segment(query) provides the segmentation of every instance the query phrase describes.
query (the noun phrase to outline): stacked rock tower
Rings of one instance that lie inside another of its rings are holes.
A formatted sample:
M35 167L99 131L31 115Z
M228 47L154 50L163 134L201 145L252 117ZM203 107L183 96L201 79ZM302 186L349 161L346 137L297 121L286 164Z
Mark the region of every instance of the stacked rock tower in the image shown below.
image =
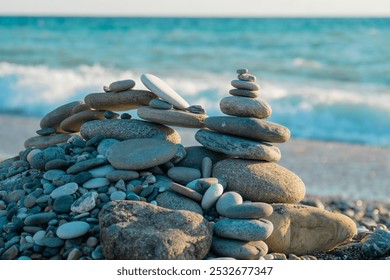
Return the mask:
M188 104L173 88L152 74L142 74L141 81L148 90L136 89L133 79L115 82L104 88L104 92L88 94L83 101L75 101L56 108L43 117L37 135L25 141L25 150L15 157L0 163L0 259L197 259L214 258L257 259L265 257L268 252L304 255L329 250L353 236L357 227L345 216L312 207L297 205L304 197L305 186L298 176L274 162L281 158L280 150L271 144L285 142L290 138L289 129L266 120L271 114L271 108L266 102L258 99L259 86L256 82L256 77L241 68L237 80L232 81L231 95L222 99L219 107L227 116L208 117L201 106ZM169 126L201 129L194 136L203 146L183 147L179 133ZM127 111L134 108L141 119L134 119Z

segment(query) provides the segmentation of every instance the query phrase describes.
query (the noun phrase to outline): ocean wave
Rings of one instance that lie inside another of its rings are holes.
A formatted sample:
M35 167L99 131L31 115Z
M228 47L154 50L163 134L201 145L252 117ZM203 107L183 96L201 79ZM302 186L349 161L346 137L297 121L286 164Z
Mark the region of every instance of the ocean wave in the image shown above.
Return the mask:
M273 114L269 120L288 126L292 132L293 137L353 142L377 145L390 146L390 96L388 88L380 88L376 86L362 86L357 84L329 83L316 83L307 79L289 81L261 78L259 82L261 86L261 98L268 102L273 108ZM0 62L0 112L16 112L20 114L40 116L58 106L70 101L81 100L90 92L102 92L102 87L120 79L134 79L137 84L136 88L145 89L139 79L143 71L138 69L122 70L104 67L100 65L87 66L83 65L73 68L51 68L43 65L37 66L21 65L4 62ZM209 115L221 115L219 108L219 101L222 97L227 96L230 88L230 80L235 78L233 73L220 73L193 71L189 70L180 72L164 73L154 73L162 78L187 100L191 104L199 104L205 107Z

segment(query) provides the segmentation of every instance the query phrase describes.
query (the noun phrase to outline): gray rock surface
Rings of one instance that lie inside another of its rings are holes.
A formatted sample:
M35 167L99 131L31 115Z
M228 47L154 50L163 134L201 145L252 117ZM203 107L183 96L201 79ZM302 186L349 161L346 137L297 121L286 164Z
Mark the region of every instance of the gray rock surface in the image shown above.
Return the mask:
M271 234L273 230L273 224L267 220L263 219L256 220L250 219L223 219L216 222L214 226L214 233L220 237L238 240L247 241L259 241L267 239Z
M289 129L285 127L275 123L255 118L234 117L224 116L213 116L215 117L210 117L205 120L205 126L210 129L218 132L223 133L230 134L247 138L260 141L264 141L274 143L282 143L288 141L290 138L290 133Z
M181 195L176 193L172 191L167 191L162 193L161 193L157 196L155 200L157 201L158 206L174 210L185 210L197 213L201 215L203 215L203 211L199 204L193 200Z
M61 130L68 132L76 132L80 131L80 128L85 122L93 120L101 120L106 119L104 115L106 111L102 110L85 110L80 112L79 112L70 116L61 122L60 126Z
M88 95L84 98L85 103L92 108L99 110L124 111L140 108L139 107L144 105L144 106L148 105L151 100L157 97L156 95L149 91L141 90L127 90L129 91L124 91L113 94L114 93L92 93Z
M111 146L107 153L107 157L112 166L117 169L136 170L144 169L160 165L167 162L175 156L177 149L176 145L164 140L154 139L132 139L117 143Z
M34 136L25 140L24 144L25 148L33 147L41 149L44 149L57 144L67 142L68 139L72 137L73 134L65 133L57 133L59 134L55 134L46 136Z
M116 120L98 120L87 122L81 127L80 132L84 139L90 139L97 135L101 135L105 138L113 138L119 140L124 140L142 138L152 138L164 140L177 144L181 141L180 135L173 129L160 124L156 124L140 120L126 119L120 119Z
M42 128L59 128L60 123L65 119L71 115L72 115L72 112L73 108L84 103L81 101L75 101L63 105L55 109L48 113L41 119L40 126Z
M183 160L182 160L176 164L175 165L175 166L179 166L196 168L200 170L201 170L202 162L204 157L209 157L212 161L213 164L223 159L230 157L224 154L212 151L202 146L191 146L185 148L187 153Z
M213 237L212 248L213 252L222 257L231 257L236 259L249 260L256 260L261 257L266 255L268 251L268 247L266 243L262 241L250 241L250 242L228 239L217 237Z
M115 201L107 204L101 211L99 217L101 232L101 245L106 259L120 259L124 260L135 259L143 260L152 259L203 259L209 251L212 239L212 231L211 226L201 215L187 211L182 211L170 210L143 202L129 201Z
M368 236L362 241L363 243L362 250L364 255L368 258L373 259L377 259L388 256L390 255L390 232L389 230L381 229L376 229L372 234Z
M304 198L305 192L305 186L301 179L294 173L275 163L238 159L227 159L217 163L213 168L213 177L221 178L227 181L227 191L236 191L245 199L256 202L277 203L298 203Z
M195 135L196 140L208 149L217 152L223 153L232 157L236 157L246 159L252 159L270 161L279 161L281 157L280 151L277 147L265 142L258 142L251 140L235 136L220 133L207 130L199 130Z
M271 116L272 110L270 106L263 100L245 97L235 96L228 96L223 98L220 102L220 108L223 113L228 115L242 117L251 117L261 119L267 118Z
M204 122L208 115L202 114L196 114L180 110L165 110L157 109L147 106L142 106L137 111L138 116L141 118L151 122L156 123L172 126L186 127L191 128L200 128L204 127Z

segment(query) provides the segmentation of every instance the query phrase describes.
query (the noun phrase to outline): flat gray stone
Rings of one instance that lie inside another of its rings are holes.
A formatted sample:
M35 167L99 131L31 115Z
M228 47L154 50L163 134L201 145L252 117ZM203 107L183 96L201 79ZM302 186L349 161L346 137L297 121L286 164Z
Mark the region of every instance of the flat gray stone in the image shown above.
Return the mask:
M106 175L106 178L111 182L118 182L119 180L128 181L139 178L139 174L137 171L127 170L113 170Z
M201 178L201 174L199 170L194 168L184 167L173 167L168 170L167 174L172 180L181 184L185 185L193 180Z
M58 216L53 212L41 212L43 213L34 214L26 217L24 221L24 224L27 226L34 226L47 223L51 220L56 218Z
M92 108L99 110L121 111L125 111L139 108L140 106L144 106L148 105L151 100L157 97L156 95L149 91L141 90L128 90L112 94L114 93L93 93L89 94L84 98L85 104Z
M203 211L199 204L193 200L174 192L170 191L165 191L167 192L160 193L155 199L160 207L163 207L168 209L177 210L185 210L197 213L201 215L203 215Z
M198 202L202 202L201 201L203 197L201 194L187 187L173 182L170 186L170 189L176 192L177 193L192 199L193 200Z
M57 188L50 194L51 198L55 199L65 195L71 195L77 192L77 191L79 187L77 183L71 182Z
M110 184L110 180L109 182L106 178L93 178L87 181L83 184L83 187L87 189L96 189L100 187L107 186L111 185Z
M83 138L88 140L97 135L101 135L105 138L113 138L121 141L131 139L138 139L151 138L169 141L175 144L180 143L181 139L177 131L164 125L152 123L140 120L128 119L120 119L116 120L98 120L87 122L81 127L80 132Z
M121 200L125 200L126 198L126 193L122 191L113 191L115 192L111 193L110 197L111 201Z
M84 235L89 231L90 227L88 223L81 221L74 221L66 223L65 223L58 227L56 233L59 238L67 240L68 239L72 239L80 237Z
M90 170L91 169L102 165L107 164L107 160L105 158L101 158L97 157L99 158L94 158L82 161L73 165L66 170L66 171L68 174L75 175L81 172Z
M245 200L249 200L255 202L278 203L278 202L295 204L301 201L305 195L305 185L297 175L283 167L275 163L238 159L227 159L214 164L212 175L214 177L223 179L227 181L227 191L237 191Z
M251 117L261 119L267 118L271 116L272 110L270 106L263 100L245 97L235 96L228 96L223 98L220 102L220 108L223 113L228 115L242 117Z
M250 219L223 219L216 222L214 226L214 233L220 237L238 240L247 241L259 241L264 240L270 236L273 230L273 226L271 222L267 220L263 219L256 220Z
M214 237L211 248L213 252L222 257L231 257L236 259L249 260L256 260L261 257L266 255L268 251L268 247L266 243L262 241L250 241L250 242L228 239L218 237Z
M128 79L126 80L122 80L111 83L108 88L110 90L108 91L116 92L120 92L122 91L129 90L135 87L136 84L134 80Z
M231 83L232 86L238 89L245 89L253 91L257 91L261 88L260 87L257 83L253 82L238 80L232 80Z
M94 178L99 178L105 177L111 172L115 170L111 165L105 165L98 167L88 170L89 174L90 172L92 176Z
M279 161L281 157L280 151L277 147L265 142L258 142L235 136L229 135L224 134L207 130L199 130L195 135L195 139L204 146L208 149L218 152L226 154L230 156L235 157L246 159L262 160L267 161Z
M168 141L156 139L132 139L117 143L110 147L109 151L107 153L108 160L113 167L117 169L134 170L138 170L150 168L167 162L175 156L177 149L175 145Z
M239 205L243 203L243 200L240 194L236 192L230 191L229 192L225 192L218 200L216 204L216 209L219 214L226 217L226 213L230 213L226 210L233 206Z
M224 216L229 218L240 219L255 219L264 218L269 216L272 214L273 210L272 206L270 204L259 202L247 202L249 203L245 203L229 207L224 211Z
M73 134L65 133L59 133L55 134L46 136L35 136L27 139L24 143L25 148L33 147L41 149L44 149L57 144L67 142L67 140L73 136Z
M175 166L179 166L195 168L201 170L202 164L202 162L205 157L209 157L212 161L213 164L221 160L228 158L230 156L228 156L224 154L212 151L202 146L189 146L191 147L186 147L186 156L179 162L175 164Z
M43 176L44 179L51 181L55 180L53 179L55 178L62 175L66 174L66 172L62 170L58 169L52 169L47 171L46 171ZM47 162L45 165L45 169L46 167Z
M80 131L81 126L86 122L94 120L101 120L105 119L105 112L107 111L101 110L85 110L80 112L79 112L70 116L62 121L60 125L61 130L68 132L76 132Z
M107 157L107 152L112 145L117 143L120 141L116 139L107 138L109 139L104 139L98 144L97 149L97 150L99 154L104 156Z
M234 96L239 96L253 98L257 98L258 96L258 91L253 91L241 89L231 89L228 93Z
M74 101L61 106L46 114L42 119L40 123L40 127L43 128L57 128L57 132L61 122L72 114L72 112L73 108L84 103L81 101Z
M138 116L141 118L151 122L171 126L185 127L192 128L204 128L204 122L208 115L202 114L196 114L180 110L165 110L157 109L147 106L142 106L137 111Z
M289 129L285 127L275 123L255 118L236 117L220 116L216 116L207 118L205 122L206 127L212 130L222 133L234 135L251 139L260 141L264 141L274 143L282 143L288 141L290 138L290 133Z
M155 98L157 99L152 99L149 103L149 105L150 107L162 110L169 110L173 108L173 105L161 99Z

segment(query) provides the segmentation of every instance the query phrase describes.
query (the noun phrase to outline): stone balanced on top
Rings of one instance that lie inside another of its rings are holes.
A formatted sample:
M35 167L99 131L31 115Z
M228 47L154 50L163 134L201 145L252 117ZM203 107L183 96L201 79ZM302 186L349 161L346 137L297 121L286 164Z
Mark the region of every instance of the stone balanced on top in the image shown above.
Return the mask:
M231 96L223 98L220 103L221 111L230 116L208 117L200 105L190 106L180 95L162 80L151 74L143 74L140 79L148 90L135 89L135 82L131 80L118 81L104 88L104 93L88 94L83 101L75 101L53 110L42 119L37 135L25 141L26 150L16 157L0 163L0 227L0 258L5 259L197 259L225 257L239 259L260 259L269 252L303 255L327 251L352 237L356 231L356 225L345 216L316 208L297 204L304 198L305 186L298 176L275 163L280 159L280 150L271 144L285 142L290 138L289 129L265 120L271 115L271 107L264 101L257 99L259 87L254 76L241 68L237 80L232 81ZM196 133L196 139L204 146L184 147L178 132L167 125L202 129ZM138 116L144 120L134 119L127 113L115 113L136 109Z

